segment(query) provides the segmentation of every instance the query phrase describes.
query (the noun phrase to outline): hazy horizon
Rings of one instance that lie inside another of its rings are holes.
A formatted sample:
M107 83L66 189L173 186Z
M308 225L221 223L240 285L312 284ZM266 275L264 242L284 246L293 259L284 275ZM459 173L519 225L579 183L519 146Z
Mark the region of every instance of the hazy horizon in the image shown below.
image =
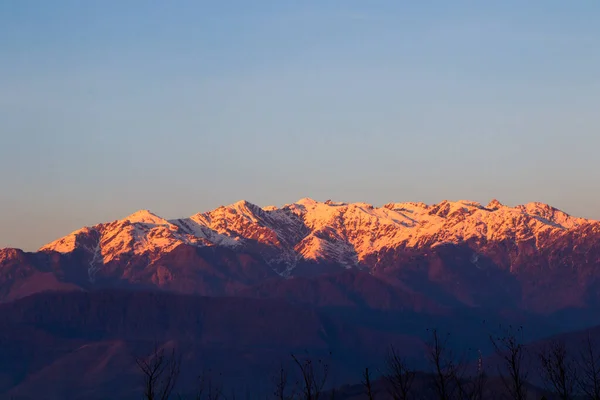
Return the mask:
M0 149L0 246L31 250L82 227L121 218L143 208L167 218L187 216L244 199L262 206L287 204L302 198L380 204L408 201L474 200L486 205L493 197L510 206L539 200L578 217L600 219L598 179L600 138L600 52L600 2L539 1L475 4L466 1L405 4L389 1L336 1L326 2L241 2L154 4L138 1L127 2L19 1L0 4L0 117L3 139Z

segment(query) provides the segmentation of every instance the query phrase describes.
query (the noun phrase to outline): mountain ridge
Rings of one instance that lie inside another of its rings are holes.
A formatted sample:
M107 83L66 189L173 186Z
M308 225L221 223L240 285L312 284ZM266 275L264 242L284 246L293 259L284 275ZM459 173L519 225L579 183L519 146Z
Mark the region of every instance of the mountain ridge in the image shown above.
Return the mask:
M120 287L155 289L202 295L234 295L272 279L308 278L345 271L363 271L393 285L398 292L408 288L438 304L457 301L470 307L489 306L499 303L545 312L600 303L600 222L572 216L546 204L537 202L511 207L494 200L486 205L467 200L447 201L429 205L415 202L389 203L377 208L367 203L321 202L305 198L282 207L260 207L247 201L241 201L187 217L167 220L147 210L140 210L122 219L83 228L41 247L38 252L19 255L10 249L0 252L0 302L20 297L40 287L48 288L47 277L51 275L60 287L76 286L85 289ZM562 291L561 295L549 299L544 295L547 290ZM292 296L300 296L302 291L290 290ZM327 284L315 286L324 291Z
M10 361L0 368L0 393L31 393L53 381L67 382L84 367L100 373L77 390L113 387L114 375L128 364L123 354L139 348L140 340L151 346L151 332L163 332L162 342L176 340L189 358L211 363L233 376L239 373L234 366L219 364L220 360L238 359L245 369L266 373L267 364L277 365L279 355L302 348L337 353L336 370L349 365L347 357L357 356L353 371L382 358L386 343L398 343L405 352L417 351L426 339L426 328L454 329L460 345L486 346L487 336L480 331L499 324L528 325L532 339L600 324L600 222L571 216L542 202L509 207L494 199L486 205L465 200L432 204L404 202L375 207L366 203L320 202L306 198L282 207L260 207L245 201L179 219L166 219L143 209L120 220L84 227L31 253L15 249L0 249L0 309L8 348L14 348L13 357L25 360L16 374ZM94 369L107 356L121 367ZM56 342L69 354L54 352ZM284 325L289 335L275 335ZM228 352L243 342L235 353Z
M367 203L351 203L321 202L305 198L279 208L271 206L263 208L244 200L185 218L167 220L147 210L140 210L123 219L80 229L41 247L39 251L71 252L78 246L94 251L106 263L126 251L132 250L136 253L151 253L157 251L169 251L180 244L199 246L260 247L267 263L283 265L277 272L285 276L290 274L299 259L317 260L332 260L347 267L356 267L370 255L385 248L403 246L415 248L425 244L430 246L463 242L473 239L489 241L508 239L523 241L533 237L536 241L546 231L567 231L588 224L600 226L600 222L574 217L546 204L535 202L510 208L493 199L486 207L476 202L461 200L453 202L445 200L437 204L427 205L423 203L388 203L381 207L375 207ZM89 237L100 234L93 246L78 243L78 237Z

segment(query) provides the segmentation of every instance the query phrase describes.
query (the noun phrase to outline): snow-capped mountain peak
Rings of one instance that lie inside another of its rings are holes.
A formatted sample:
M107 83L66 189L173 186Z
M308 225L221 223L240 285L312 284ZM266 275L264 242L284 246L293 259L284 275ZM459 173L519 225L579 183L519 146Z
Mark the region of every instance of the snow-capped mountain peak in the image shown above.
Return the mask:
M148 210L143 209L139 210L123 219L123 220L128 221L132 223L139 223L161 225L165 225L169 222Z
M487 208L491 210L496 210L500 208L504 207L504 205L496 199L492 199L488 204L486 207Z
M147 210L140 210L121 220L76 231L39 249L67 253L81 247L95 255L95 263L104 264L128 254L147 254L152 257L168 252L181 245L198 246L224 246L258 254L277 271L292 271L299 260L323 260L348 267L360 266L370 257L386 249L432 247L446 243L518 241L535 240L536 246L543 246L540 236L558 235L587 223L594 224L598 222L573 217L544 203L530 203L510 208L494 199L486 206L469 200L445 201L430 205L415 202L389 203L379 208L367 203L320 202L307 197L279 208L272 206L263 208L243 200L186 218L167 220Z

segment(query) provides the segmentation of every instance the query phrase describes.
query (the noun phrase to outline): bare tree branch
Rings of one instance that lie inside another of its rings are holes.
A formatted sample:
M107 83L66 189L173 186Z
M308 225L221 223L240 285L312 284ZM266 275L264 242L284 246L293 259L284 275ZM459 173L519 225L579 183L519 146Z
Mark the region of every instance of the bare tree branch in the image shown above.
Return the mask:
M319 358L316 363L316 364L308 357L303 360L301 360L292 354L292 358L300 371L302 382L302 398L306 400L318 400L322 396L324 387L328 378L329 370L329 365Z
M277 400L293 400L296 395L296 387L289 388L289 380L287 371L281 363L278 374L274 378L275 390L274 395Z
M555 392L561 400L568 400L572 398L575 392L576 385L577 373L574 361L568 357L565 344L562 342L555 340L540 351L538 355L541 366L542 377L546 383L547 388Z
M600 352L595 351L595 344L592 340L589 330L583 344L583 347L580 353L580 357L577 363L578 370L577 377L577 382L578 386L585 395L587 399L594 400L600 400Z
M223 392L223 387L222 383L214 381L212 377L212 372L210 369L207 374L204 370L198 378L198 386L196 396L196 400L218 400L224 397Z
M416 372L416 371L408 367L407 360L402 357L393 346L390 346L386 355L385 363L386 365L383 375L388 387L388 391L393 400L407 400L412 397L412 388Z
M173 391L180 373L180 358L177 357L174 348L169 356L164 354L164 349L158 349L158 346L155 344L153 353L147 358L136 357L136 363L143 376L144 386L144 398L147 400L168 400Z
M498 356L501 356L503 368L500 366L497 367L503 383L507 390L511 399L518 400L527 400L528 389L526 381L528 374L524 368L523 364L525 353L525 348L521 341L522 333L522 327L517 328L516 331L509 325L509 329L505 330L504 334L500 336L496 336L490 335L490 339Z
M365 389L368 399L369 400L374 400L374 394L371 381L371 374L368 367L363 371L363 379L362 383Z
M430 364L432 368L434 388L436 393L436 397L440 400L450 400L454 397L454 393L458 388L456 384L461 380L460 367L459 363L455 360L455 357L448 347L448 334L445 338L441 338L436 328L431 331L431 339L428 345L428 356Z

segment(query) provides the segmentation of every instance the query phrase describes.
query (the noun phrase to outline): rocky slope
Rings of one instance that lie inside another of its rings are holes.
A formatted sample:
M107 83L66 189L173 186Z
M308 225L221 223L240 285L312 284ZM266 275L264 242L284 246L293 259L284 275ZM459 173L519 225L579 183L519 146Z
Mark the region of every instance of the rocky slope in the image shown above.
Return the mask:
M216 294L232 294L273 279L316 276L346 270L364 270L403 290L408 289L442 303L457 302L471 306L490 306L495 303L546 311L585 306L600 300L597 268L600 264L600 222L570 216L546 204L537 203L508 207L495 200L485 206L471 201L446 201L431 205L420 203L390 203L378 208L364 203L319 202L306 198L282 207L261 207L244 201L186 218L167 220L143 209L121 220L83 228L44 246L34 255L6 249L0 255L0 276L4 276L1 288L5 299L20 296L16 288L23 286L22 278L49 272L62 285L74 285L84 288L126 286L145 288L154 287L186 293ZM556 299L541 300L545 290L561 294ZM20 264L24 267L16 274L6 274Z

